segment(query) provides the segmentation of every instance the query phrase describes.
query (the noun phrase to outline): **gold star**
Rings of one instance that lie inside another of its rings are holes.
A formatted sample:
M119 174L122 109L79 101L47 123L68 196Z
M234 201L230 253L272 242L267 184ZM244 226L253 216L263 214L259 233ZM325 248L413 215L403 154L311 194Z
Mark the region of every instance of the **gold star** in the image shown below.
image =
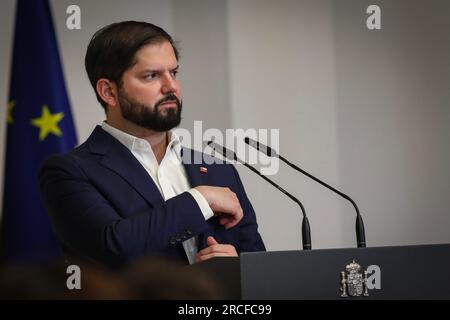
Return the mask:
M64 113L62 112L54 114L51 114L49 110L47 105L43 106L42 114L40 118L36 118L31 120L31 124L39 128L40 130L39 136L39 140L42 141L47 137L47 135L51 133L57 136L61 136L62 132L58 126L58 122L64 117Z
M12 124L14 121L12 115L12 111L15 106L15 101L12 100L8 102L7 107L7 122L8 124Z

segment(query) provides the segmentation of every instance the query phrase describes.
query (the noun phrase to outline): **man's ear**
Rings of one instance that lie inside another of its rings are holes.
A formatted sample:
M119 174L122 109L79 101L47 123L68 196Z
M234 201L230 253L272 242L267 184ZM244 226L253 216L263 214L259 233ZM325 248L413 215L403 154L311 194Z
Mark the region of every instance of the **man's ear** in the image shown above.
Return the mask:
M96 86L96 90L98 94L105 103L109 106L115 107L117 104L117 86L112 81L103 78L98 80Z

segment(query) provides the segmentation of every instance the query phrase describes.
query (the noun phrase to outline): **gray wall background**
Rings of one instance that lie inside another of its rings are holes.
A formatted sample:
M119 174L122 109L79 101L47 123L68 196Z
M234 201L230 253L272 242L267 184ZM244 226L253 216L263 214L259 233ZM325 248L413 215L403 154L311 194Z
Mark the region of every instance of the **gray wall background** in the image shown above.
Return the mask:
M149 21L164 27L181 43L181 80L185 105L182 126L192 130L194 120L203 120L203 128L276 128L280 129L280 151L289 159L352 196L358 204L365 221L368 246L377 246L450 242L450 104L450 24L450 3L446 1L397 0L393 1L333 0L183 0L136 0L124 1L51 0L62 62L79 140L85 140L95 125L104 119L103 111L97 103L84 71L83 58L89 39L96 30L109 23L129 19ZM353 209L350 205L316 184L280 165L280 172L272 178L301 198L309 214L314 248L350 247L355 245ZM269 185L243 168L237 167L259 219L260 230L269 250L301 249L300 226L301 221L298 207ZM0 99L3 105L7 102L13 30L14 0L3 0L0 5ZM366 7L377 3L382 9L382 30L370 31L365 27ZM80 5L82 12L82 30L66 30L66 7L71 4ZM0 150L5 150L5 107L0 114ZM3 168L3 151L0 158L0 168Z

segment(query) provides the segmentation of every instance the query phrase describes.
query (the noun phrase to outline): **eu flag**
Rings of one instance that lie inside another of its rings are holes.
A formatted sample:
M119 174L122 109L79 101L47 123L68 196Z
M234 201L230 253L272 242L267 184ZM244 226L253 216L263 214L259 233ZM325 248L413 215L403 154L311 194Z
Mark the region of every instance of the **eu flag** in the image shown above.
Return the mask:
M7 136L5 166L1 254L3 261L20 262L44 262L61 256L61 249L54 234L48 217L45 212L39 196L37 176L40 163L51 154L67 151L76 145L76 136L63 76L49 4L46 0L18 0L17 4L11 80L10 85L10 97L7 103Z

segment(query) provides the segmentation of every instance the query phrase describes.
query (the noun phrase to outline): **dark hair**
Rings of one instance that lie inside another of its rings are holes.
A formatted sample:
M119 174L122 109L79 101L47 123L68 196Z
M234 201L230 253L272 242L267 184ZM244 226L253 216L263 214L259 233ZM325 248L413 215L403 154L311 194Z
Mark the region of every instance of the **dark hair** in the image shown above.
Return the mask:
M133 21L123 21L125 22L114 23L104 27L96 32L93 36L88 46L85 58L85 67L90 81L96 94L97 99L106 110L107 105L98 94L96 90L96 85L99 79L105 78L116 83L119 88L122 84L122 74L136 63L135 55L138 50L144 46L149 44L160 43L167 41L172 45L177 61L179 56L178 51L171 36L161 28L150 23Z

